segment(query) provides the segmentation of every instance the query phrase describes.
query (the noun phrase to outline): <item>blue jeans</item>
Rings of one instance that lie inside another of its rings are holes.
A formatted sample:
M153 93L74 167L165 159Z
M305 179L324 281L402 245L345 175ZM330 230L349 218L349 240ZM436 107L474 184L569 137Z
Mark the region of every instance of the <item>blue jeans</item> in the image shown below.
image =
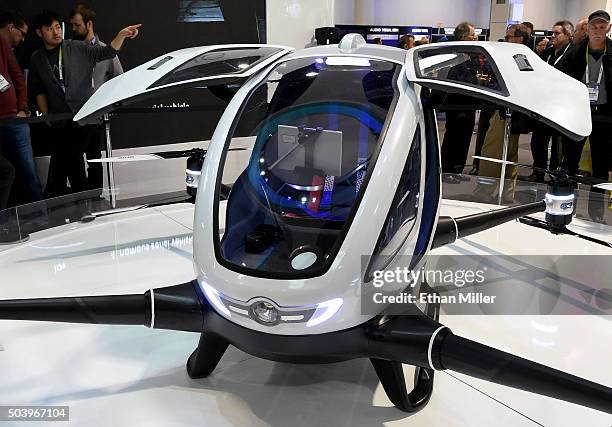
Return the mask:
M28 124L16 124L7 126L0 126L0 137L2 153L5 157L14 167L16 171L16 178L15 183L22 183L24 187L24 194L20 196L22 200L15 200L20 204L38 201L42 199L42 189L34 161L30 135L30 129Z

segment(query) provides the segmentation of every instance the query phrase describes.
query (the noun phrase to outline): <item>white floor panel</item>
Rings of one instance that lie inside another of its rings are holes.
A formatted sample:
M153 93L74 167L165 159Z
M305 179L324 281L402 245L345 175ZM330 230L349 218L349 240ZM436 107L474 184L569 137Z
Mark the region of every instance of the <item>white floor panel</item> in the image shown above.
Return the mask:
M441 321L452 329L454 333L479 342L581 377L608 386L612 386L612 370L609 365L612 360L612 317L580 316L486 316L442 316ZM580 425L598 427L612 427L612 415L576 405L491 383L456 373L451 374L546 426L573 426Z
M33 234L29 241L0 253L0 267L3 273L0 282L0 292L3 299L35 297L66 296L83 293L100 294L120 291L124 293L139 292L151 288L186 282L193 279L192 254L192 230L181 223L185 215L193 215L193 207L188 205L181 208L173 207L165 215L155 208L99 218L89 224L75 223Z
M194 218L193 210L194 206L190 204L175 204L177 205L172 205L156 208L159 212L173 220L182 225L189 230L193 230L193 226Z
M441 322L451 328L456 334L552 367L612 387L612 370L609 365L612 360L612 316L546 316L518 315L514 316L441 316ZM567 255L606 255L598 260L605 261L612 253L610 249L569 236L555 236L546 231L528 227L515 221L470 237L432 253L479 255L486 254L539 255L544 254ZM453 373L458 378L546 426L569 426L582 425L612 427L612 415L556 400L501 386L462 375ZM612 277L611 263L599 263L593 267L588 257L582 258L577 257L575 269L576 276L590 275L608 278ZM575 220L568 228L601 239L612 240L612 228L579 220ZM442 214L457 216L466 214L464 202L446 202ZM591 297L587 292L581 297L578 292L575 303L591 303ZM477 210L480 205L472 204L470 210ZM533 215L542 219L544 215ZM559 300L558 304L568 303ZM564 289L565 294L572 294Z
M96 426L165 426L169 425L246 426L305 426L322 425L345 426L432 426L498 425L503 426L535 425L529 420L442 372L436 379L436 391L426 410L410 416L392 407L380 385L369 362L364 360L325 365L296 365L275 363L251 357L231 347L209 379L189 380L184 367L185 360L197 343L197 334L152 331L136 327L37 324L28 322L3 322L0 326L0 334L5 351L0 352L0 361L3 380L0 389L3 403L10 405L70 405L71 425ZM406 367L406 378L412 378L412 368ZM21 422L14 425L28 425Z
M611 427L612 417L595 411L455 374L437 373L434 395L425 410L410 416L392 407L367 360L325 365L298 365L275 363L252 357L231 347L210 379L192 380L186 375L185 362L197 344L198 334L152 330L135 326L106 326L0 321L0 402L5 405L70 405L71 425L96 426L122 425L137 426L197 425L222 426L459 426L582 425ZM0 299L144 292L148 289L186 282L193 278L191 230L193 210L192 205L176 205L100 218L90 224L74 224L34 234L29 242L0 252ZM445 316L442 320L457 334L608 385L612 385L612 331L610 318L590 316ZM569 237L560 237L513 222L443 249L437 253L486 253L523 254L526 246L533 253L584 254L610 254L610 250ZM447 201L443 214L463 215L491 208L489 206ZM406 377L411 382L413 368L405 367Z

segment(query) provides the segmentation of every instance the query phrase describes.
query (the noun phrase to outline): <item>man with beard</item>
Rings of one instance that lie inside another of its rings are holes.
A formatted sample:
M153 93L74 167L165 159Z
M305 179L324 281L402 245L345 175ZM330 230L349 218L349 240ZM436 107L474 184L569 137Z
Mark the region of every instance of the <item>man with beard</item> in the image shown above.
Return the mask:
M74 40L79 40L91 45L103 47L107 45L101 41L96 33L94 28L96 17L96 12L83 4L78 4L75 8L70 11L69 16L72 29L72 36ZM92 85L94 92L107 81L123 73L123 68L117 55L114 58L101 61L96 64L93 70ZM86 140L84 144L86 156L88 160L97 159L101 158L101 147L104 129L102 125L90 125L83 127L83 135ZM88 163L88 177L89 187L93 189L100 189L103 185L103 172L102 165L98 163Z
M96 12L84 5L79 4L70 12L69 16L74 40L80 40L93 45L106 46L106 44L100 41L99 37L95 32L94 28L96 17ZM105 60L97 63L94 68L93 83L94 90L96 90L105 82L123 73L122 65L117 55L113 59Z

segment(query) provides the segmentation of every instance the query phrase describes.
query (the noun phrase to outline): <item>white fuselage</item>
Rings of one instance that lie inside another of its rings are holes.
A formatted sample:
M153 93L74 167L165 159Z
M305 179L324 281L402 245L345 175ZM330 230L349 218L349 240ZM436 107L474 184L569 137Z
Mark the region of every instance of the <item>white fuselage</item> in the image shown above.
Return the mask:
M266 78L269 70L265 70L252 78L238 91L225 111L212 138L203 169L197 197L194 227L194 264L198 281L205 291L211 292L211 288L221 295L247 304L262 297L273 302L281 308L311 308L323 303L341 300L341 306L328 320L312 325L305 323L290 323L273 326L265 326L237 313L217 308L218 312L230 320L248 328L274 334L289 335L317 334L346 329L363 323L374 316L362 314L361 301L363 275L362 256L366 260L373 251L383 226L408 156L415 133L419 129L423 142L425 138L422 109L413 85L409 83L402 68L397 79L399 94L394 110L389 113L387 128L380 152L361 203L341 247L328 271L319 277L296 280L278 280L254 277L228 269L218 262L213 245L215 205L215 189L223 152L233 121L253 88ZM419 209L416 222L398 255L412 255L421 222L421 209ZM425 144L421 144L421 193L424 191L425 162ZM300 57L330 54L331 48L314 48L312 53L301 51ZM404 54L396 49L390 49L391 55L387 59L403 65ZM296 54L291 54L275 64L297 58ZM220 230L223 230L223 214L219 214ZM387 268L395 268L398 263L393 263Z

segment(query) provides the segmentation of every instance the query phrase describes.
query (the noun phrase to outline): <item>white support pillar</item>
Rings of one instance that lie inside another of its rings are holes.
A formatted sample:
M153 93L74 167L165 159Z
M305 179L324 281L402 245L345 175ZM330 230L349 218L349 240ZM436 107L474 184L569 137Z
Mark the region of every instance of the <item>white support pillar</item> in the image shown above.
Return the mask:
M491 0L491 11L489 27L490 29L490 41L496 41L505 37L507 26L510 21L522 21L523 15L523 0Z

